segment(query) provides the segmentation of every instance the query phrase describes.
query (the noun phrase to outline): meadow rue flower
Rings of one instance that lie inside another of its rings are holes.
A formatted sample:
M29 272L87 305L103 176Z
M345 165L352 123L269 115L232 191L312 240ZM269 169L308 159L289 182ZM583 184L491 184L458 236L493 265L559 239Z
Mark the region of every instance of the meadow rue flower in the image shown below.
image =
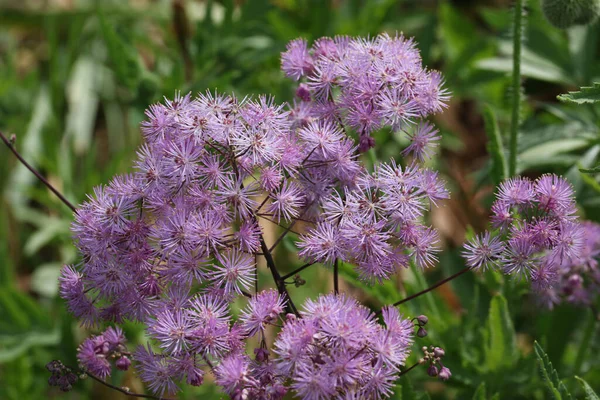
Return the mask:
M565 271L565 265L572 265L577 263L584 251L584 226L577 221L573 188L566 180L556 175L543 175L534 181L522 177L512 178L500 184L492 210L492 225L498 230L494 232L486 232L475 237L465 244L463 254L469 267L475 269L498 268L507 274L520 276L530 280L534 289L541 293L547 293L560 284L561 271Z
M353 299L344 296L324 295L315 300L308 300L305 304L301 319L293 319L286 322L274 345L275 362L275 371L279 374L292 377L292 390L302 398L329 398L336 393L344 397L365 398L377 398L386 397L408 355L413 339L413 325L411 321L402 317L396 308L384 308L383 315L385 326L377 323L373 313Z
M286 286L292 283L275 268L271 250L298 227L296 243L301 259L330 266L342 262L352 265L365 282L381 282L413 262L422 269L435 265L438 251L438 233L425 223L426 213L449 195L438 175L418 164L430 156L438 138L434 125L420 120L443 109L448 99L439 74L424 68L413 42L400 36L381 35L371 39L321 38L310 47L301 39L291 42L282 57L282 68L289 77L301 81L294 107L276 103L272 97L244 98L209 92L196 96L178 94L148 108L142 127L143 143L134 162L135 173L114 177L107 185L99 186L77 210L72 230L82 263L62 268L59 291L71 310L86 326L131 320L144 323L151 343L131 354L118 354L113 344L122 341L117 330L86 340L80 348L80 362L101 379L110 375L109 356L114 356L117 369L127 369L133 360L142 380L158 395L175 393L182 384L200 385L209 368L224 391L233 398L281 399L289 389L304 398L326 398L336 395L375 398L388 397L410 350L415 326L392 308L382 310L383 326L376 321L375 315L350 297L329 295L308 301L299 313ZM403 153L413 160L377 164L369 172L358 155L375 144L371 132L385 126L407 131L412 143ZM569 213L562 205L562 189L554 190L551 182L540 187L540 200L555 212ZM258 257L265 257L276 288L258 292ZM264 242L262 222L283 226L284 234L273 244ZM249 302L235 321L228 304L242 296ZM245 354L246 340L256 335L260 342L252 359ZM271 339L269 327L284 324L281 333ZM557 258L569 253L567 248L555 252ZM275 343L273 352L267 348L268 340Z
M588 306L594 303L600 293L600 271L598 267L598 260L600 256L600 225L589 221L581 222L582 236L582 247L578 253L562 262L559 267L552 271L552 285L541 284L535 289L539 294L538 302L548 308L564 302L582 306Z
M379 128L387 126L396 131L401 131L423 118L442 111L447 105L449 94L443 87L443 80L439 72L429 70L422 66L421 58L413 40L397 35L381 34L373 38L353 38L345 36L318 39L309 49L306 41L299 39L289 44L286 52L282 53L282 70L295 80L303 80L299 96L303 101L313 103L308 114L327 123L341 121L359 135L359 150L365 151L374 146L375 142L370 135ZM413 154L418 161L431 157L431 148L438 139L437 132L429 122L418 126L414 133L406 135L413 143L405 149L405 154ZM297 108L297 114L302 112Z
M119 327L109 327L106 331L99 335L87 338L78 348L77 358L83 369L101 378L105 378L110 375L112 367L110 361L112 359L116 359L116 367L122 370L127 370L130 364L129 360L121 353L126 352L125 342L125 338L122 331Z

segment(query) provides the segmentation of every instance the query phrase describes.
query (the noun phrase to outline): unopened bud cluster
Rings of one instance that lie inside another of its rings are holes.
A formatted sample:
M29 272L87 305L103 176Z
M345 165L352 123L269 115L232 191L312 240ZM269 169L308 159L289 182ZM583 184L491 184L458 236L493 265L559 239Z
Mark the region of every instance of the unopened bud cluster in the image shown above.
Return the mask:
M442 348L431 346L429 348L424 346L422 350L424 354L424 357L420 359L419 364L425 364L429 363L429 366L427 370L428 375L432 377L437 377L443 381L447 380L451 377L451 373L449 369L443 365L442 360L445 355L445 352Z
M79 379L76 373L75 373L69 368L64 365L61 361L57 360L53 360L46 365L47 370L52 374L48 380L49 385L59 387L61 390L66 392L71 390L74 383Z

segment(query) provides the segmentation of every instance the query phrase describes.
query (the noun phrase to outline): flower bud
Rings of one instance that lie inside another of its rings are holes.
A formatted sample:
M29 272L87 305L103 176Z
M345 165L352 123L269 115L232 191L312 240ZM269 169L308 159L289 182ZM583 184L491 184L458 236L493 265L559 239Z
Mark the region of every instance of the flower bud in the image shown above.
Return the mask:
M427 332L424 328L420 327L417 332L417 336L421 338L425 337L426 335L427 337Z
M131 362L128 357L124 356L122 356L117 360L115 364L118 369L124 371L128 370L128 369L131 364Z
M428 369L427 371L428 375L432 377L436 377L437 376L439 372L437 366L431 364Z
M187 373L187 377L186 382L189 384L193 386L201 386L203 383L203 374L201 370L195 369Z
M418 324L422 326L427 324L428 322L428 317L424 315L421 315L417 317Z
M452 375L450 371L447 367L442 367L439 373L439 378L444 381L448 380L451 376Z
M440 358L445 356L445 352L442 348L436 347L434 350L434 356Z
M256 361L261 362L261 363L267 361L269 356L269 352L267 349L263 348L255 348L254 351Z
M307 85L305 83L301 83L298 87L296 91L296 96L301 99L301 100L306 102L310 102L311 98L310 92Z
M297 319L296 315L292 313L288 313L287 315L286 313L286 320L289 322L295 322Z

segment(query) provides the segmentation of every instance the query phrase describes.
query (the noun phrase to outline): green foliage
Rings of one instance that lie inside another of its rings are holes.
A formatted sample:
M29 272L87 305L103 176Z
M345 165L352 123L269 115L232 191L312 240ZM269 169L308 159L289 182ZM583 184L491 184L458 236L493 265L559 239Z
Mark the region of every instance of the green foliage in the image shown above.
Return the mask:
M564 400L572 398L566 387L559 378L557 372L552 365L547 355L539 344L535 341L534 346L536 355L538 360L540 372L547 389L554 400Z
M590 87L582 87L580 91L574 92L570 92L566 94L557 95L557 99L563 102L573 103L578 104L595 103L600 102L600 83L595 83Z
M415 38L425 63L441 71L453 98L449 109L433 120L442 132L440 155L429 163L447 180L453 200L431 217L442 236L439 266L423 272L414 267L398 274L398 279L365 287L352 267L341 264L342 291L357 297L374 310L417 292L465 267L459 249L466 224L478 232L486 227L485 212L491 201L492 186L508 175L508 151L516 93L525 101L518 101L518 172L533 177L546 172L563 173L575 186L581 216L600 222L599 170L600 134L597 104L600 86L584 87L600 75L599 24L578 26L562 32L547 23L538 0L527 1L527 25L514 26L512 9L497 2L440 1L434 8L429 2L270 0L182 2L186 15L175 13L171 1L159 1L134 7L125 1L71 1L69 6L41 9L0 6L0 130L17 135L17 149L78 205L96 185L107 182L112 175L127 172L140 141L139 128L146 106L177 91L232 90L241 96L269 92L279 101L293 101L294 86L279 71L279 55L289 39L339 34L364 35L398 31ZM428 337L417 340L407 365L417 362L421 345L443 345L453 377L447 382L434 381L421 366L399 379L393 399L454 398L543 399L546 384L553 398L568 399L567 390L593 398L600 381L597 331L582 327L579 309L561 306L551 312L534 307L532 299L523 295L523 285L511 285L500 272L469 273L400 307L403 315L429 315ZM57 275L61 265L78 261L69 230L73 215L4 150L0 149L0 326L0 399L51 398L44 363L57 357L75 366L75 348L88 333L68 318L64 302L57 297ZM290 290L300 300L331 289L331 270L319 265L305 271L306 285ZM379 132L370 163L398 156L406 144L401 135ZM180 398L221 398L217 389L208 381L201 388L187 388ZM572 379L561 383L547 356L557 368L586 378L580 389ZM93 398L97 387L89 383L78 386L71 398ZM523 35L519 74L513 75L514 42ZM301 261L277 253L278 260L291 272ZM129 327L132 347L144 338L139 327ZM290 235L282 243L290 252L296 248ZM531 342L536 339L545 344L548 357L536 343L531 353ZM269 272L259 271L259 282L267 282ZM580 92L555 97L580 86ZM534 365L539 358L542 382Z
M590 174L600 173L600 165L594 166L596 167L585 169L587 168L579 168L579 171L583 173Z
M568 28L575 25L582 25L589 24L595 21L600 14L600 1L596 0L542 0L542 7L544 14L550 23L556 27L562 29Z
M508 168L506 160L504 147L501 136L496 117L492 109L489 105L486 105L483 112L486 133L488 136L488 151L492 159L492 178L494 183L497 184L508 177Z
M0 313L3 317L0 323L0 363L13 361L33 347L55 345L60 341L59 327L50 317L40 304L36 303L32 298L12 288L5 288L0 291Z
M490 371L494 371L500 368L510 367L514 362L517 355L515 333L510 314L509 314L507 301L503 296L499 295L492 298L489 313L488 326L489 344L485 347L486 361L486 366Z
M587 400L599 400L600 398L596 393L585 380L577 376L575 378L580 382L583 387L585 393L586 399Z

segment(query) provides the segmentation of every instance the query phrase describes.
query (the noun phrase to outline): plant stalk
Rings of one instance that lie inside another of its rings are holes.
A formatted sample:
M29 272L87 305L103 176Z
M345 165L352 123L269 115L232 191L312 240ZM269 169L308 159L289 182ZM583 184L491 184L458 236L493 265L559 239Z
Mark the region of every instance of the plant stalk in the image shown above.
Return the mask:
M512 90L511 120L510 131L510 146L509 177L516 175L517 167L518 133L520 121L521 87L521 60L522 42L523 20L523 13L525 0L515 0L513 28L513 69L511 86Z

